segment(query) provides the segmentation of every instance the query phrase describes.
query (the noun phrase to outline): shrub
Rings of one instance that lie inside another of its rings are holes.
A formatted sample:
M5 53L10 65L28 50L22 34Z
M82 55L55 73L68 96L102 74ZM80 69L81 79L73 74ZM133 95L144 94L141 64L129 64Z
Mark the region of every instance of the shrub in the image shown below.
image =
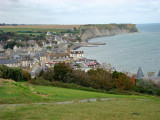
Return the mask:
M73 84L69 83L65 83L58 81L53 81L52 80L51 85L57 87L69 88L79 90L83 90L97 92L102 92L107 93L105 92L107 91L94 89L90 87L85 87L78 85L71 83Z
M160 95L160 89L157 83L156 85L152 80L147 80L139 79L141 80L136 80L136 85L133 90L137 92L150 94L159 95Z
M108 90L112 88L112 77L111 73L108 72L102 69L100 69L94 70L92 69L88 71L88 75L90 76L91 82L91 86L94 88L99 89L103 89Z
M73 81L72 71L73 72L72 68L68 67L70 66L64 63L58 63L60 64L56 64L54 67L54 75L53 76L54 80L61 81L67 83L65 82L70 83Z
M74 72L73 70L74 83L79 85L87 87L91 87L91 81L89 75L88 75L83 71L79 70L75 70Z
M132 89L134 85L133 79L132 79L125 74L120 72L115 71L113 74L112 79L113 77L113 82L114 86L120 90L132 90Z
M29 81L31 78L31 76L29 72L22 70L22 74L24 82L25 81Z
M44 79L51 82L52 81L54 80L54 72L53 68L49 68L51 69L47 69L49 70L45 72L43 70L40 74L40 76Z
M43 85L50 86L51 84L51 82L45 80L41 77L37 77L35 78L30 80L29 83L37 85Z
M12 68L2 65L0 65L1 77L5 79L11 79L17 81L23 81L22 69L20 68Z

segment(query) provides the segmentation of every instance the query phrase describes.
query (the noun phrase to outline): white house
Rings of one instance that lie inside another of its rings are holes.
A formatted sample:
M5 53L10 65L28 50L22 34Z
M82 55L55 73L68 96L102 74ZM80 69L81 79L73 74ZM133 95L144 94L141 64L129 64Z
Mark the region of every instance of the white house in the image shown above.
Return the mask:
M49 30L46 35L48 36L52 35Z
M84 52L83 51L79 51L73 50L72 52L71 50L70 57L76 60L84 57Z

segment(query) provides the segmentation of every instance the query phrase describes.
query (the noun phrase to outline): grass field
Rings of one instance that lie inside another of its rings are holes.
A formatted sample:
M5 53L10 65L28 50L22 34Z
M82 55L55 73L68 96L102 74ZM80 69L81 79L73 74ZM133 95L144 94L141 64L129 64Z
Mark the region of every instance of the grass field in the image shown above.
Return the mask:
M0 30L3 30L5 32L11 32L26 31L35 31L48 32L46 31L55 32L61 32L66 30L67 29L73 29L74 27L78 29L80 26L81 25L27 25L25 26L0 26Z
M29 103L25 106L7 106L0 109L0 119L5 120L28 120L32 119L45 120L133 120L156 120L160 119L160 97L143 95L135 96L137 95L118 95L102 93L92 92L87 91L77 90L62 88L47 86L32 86L26 83L22 82L15 82L10 80L6 80L0 79L0 104L23 103ZM111 100L105 101L88 102L82 103L76 101L82 99L87 99L89 98L112 98ZM57 101L70 101L74 99L74 102L69 104L48 104L36 105L31 103L43 102L44 103L52 102L53 103Z
M32 31L39 32L37 31L46 32L48 31L53 32L63 32L66 30L64 29L50 29L36 28L24 28L26 27L22 28L20 28L16 27L18 28L14 27L16 28L12 27L8 28L4 28L0 26L0 30L3 30L5 32L17 32L21 31L25 32L26 31Z
M27 35L33 34L31 35L40 35L44 33L16 33L20 35L22 34Z
M159 120L160 118L160 102L147 99L147 100L140 99L126 98L118 98L113 100L107 101L88 102L84 103L75 103L59 105L38 105L18 106L13 106L9 107L1 108L0 117L3 120L54 120Z
M78 29L81 25L21 25L17 26L0 26L0 30L2 28L31 28L44 29L73 29L74 27Z

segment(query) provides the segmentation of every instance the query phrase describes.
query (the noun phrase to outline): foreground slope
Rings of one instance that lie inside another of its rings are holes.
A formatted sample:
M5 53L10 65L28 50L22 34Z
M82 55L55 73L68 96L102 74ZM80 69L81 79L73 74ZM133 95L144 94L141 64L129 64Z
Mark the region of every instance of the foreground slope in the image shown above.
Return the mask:
M149 99L160 100L160 97L146 96L126 95L119 95L102 93L98 92L94 92L79 90L64 88L48 86L39 86L31 85L27 83L21 82L15 82L11 80L8 80L0 79L0 104L6 104L25 103L29 103L48 102L55 102L60 101L77 100L81 99L98 98L134 98Z
M144 99L124 98L116 98L116 99L105 101L90 102L80 103L62 104L58 104L38 105L18 106L12 106L8 107L0 108L1 112L0 113L0 119L5 120L9 120L13 119L20 120L31 120L29 119L36 120L87 120L159 120L160 118L159 110L160 106L160 102L149 99Z
M123 120L127 119L146 120L151 120L149 119L155 120L160 119L159 109L160 107L160 98L153 96L148 96L122 95L118 95L102 93L92 92L87 91L77 90L62 88L47 86L32 86L29 84L21 82L15 82L11 80L6 80L0 79L0 119L6 120L13 119L17 120L21 119L25 120L34 119L45 120L43 119L52 120L91 120ZM90 98L111 98L105 101L89 101L91 102L86 101L82 103L77 101L83 99L88 99ZM57 101L71 101L75 101L67 104L53 104ZM40 104L33 104L35 103L42 103ZM3 105L7 103L9 105ZM16 105L11 105L14 103Z

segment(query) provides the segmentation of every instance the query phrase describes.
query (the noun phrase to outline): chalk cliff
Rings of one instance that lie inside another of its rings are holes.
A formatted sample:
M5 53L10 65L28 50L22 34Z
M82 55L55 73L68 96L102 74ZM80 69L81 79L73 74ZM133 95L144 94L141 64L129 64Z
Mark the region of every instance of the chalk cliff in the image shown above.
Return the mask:
M100 24L102 25L85 25L80 28L82 32L81 37L81 41L84 42L88 40L89 39L97 37L109 36L113 35L122 34L129 33L138 32L138 31L135 24L102 24L104 25Z

